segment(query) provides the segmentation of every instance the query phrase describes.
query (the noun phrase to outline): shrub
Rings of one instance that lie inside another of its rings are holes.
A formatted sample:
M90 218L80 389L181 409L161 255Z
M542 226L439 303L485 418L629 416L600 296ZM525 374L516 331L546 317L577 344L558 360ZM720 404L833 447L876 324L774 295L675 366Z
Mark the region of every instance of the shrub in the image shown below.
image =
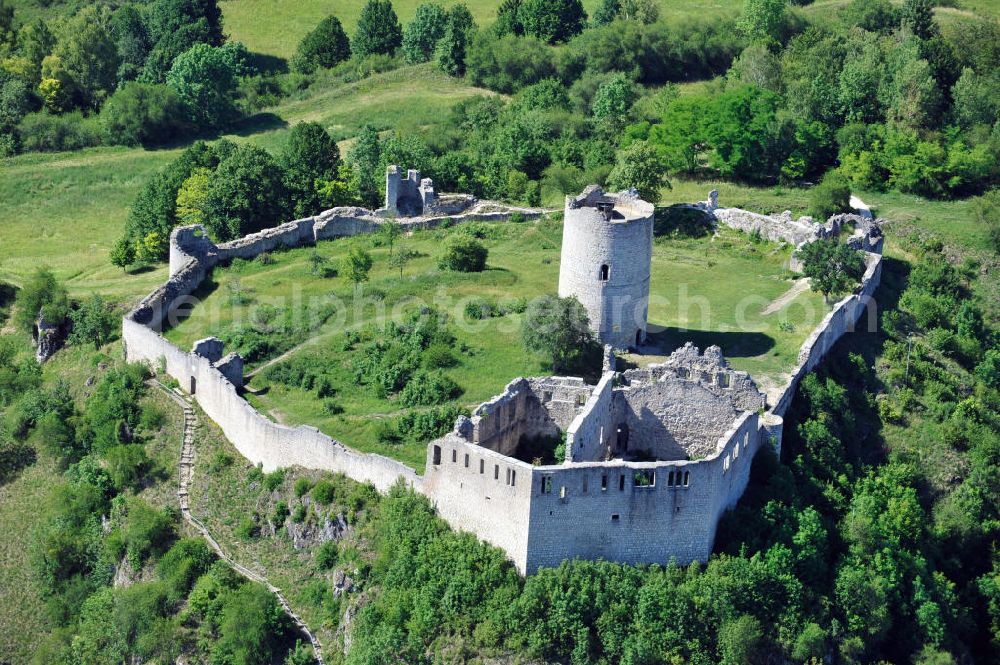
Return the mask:
M176 542L160 561L157 566L157 572L161 580L165 582L171 591L171 597L178 600L187 594L197 579L207 571L215 560L215 555L204 541L200 538L184 538Z
M418 371L406 385L400 396L401 403L406 406L429 406L441 404L456 397L462 392L456 381L439 371Z
M61 115L53 115L46 112L29 113L17 124L22 150L45 152L70 151L101 145L103 132L97 116L84 116L79 110Z
M513 93L525 87L554 76L556 72L554 58L551 51L542 42L530 37L519 37L512 35L498 38L483 31L473 40L469 47L466 60L467 75L474 84L507 94Z
M450 345L441 343L431 344L424 352L423 357L423 365L429 369L436 369L452 367L458 363L452 352Z
M425 411L406 413L397 420L397 430L400 436L408 440L418 442L425 442L442 436L452 429L457 418L464 413L462 409L455 405L446 405Z
M466 303L464 310L465 317L472 320L482 320L490 318L494 308L485 298L474 298Z
M839 170L831 170L825 174L821 182L812 188L810 195L808 213L818 222L823 223L832 215L850 210L850 187L847 180Z
M285 476L285 469L278 469L268 474L263 477L262 484L265 490L269 492L273 492L283 484Z
M292 519L294 523L302 523L305 519L307 514L307 510L305 505L301 503L297 503L292 513Z
M336 541L325 541L318 548L316 554L316 564L320 570L327 570L331 569L336 565L338 558L338 549Z
M312 489L312 484L310 480L306 478L298 478L294 484L294 492L296 497L301 498Z
M338 18L331 15L322 20L315 29L305 35L292 59L292 66L297 72L312 73L317 67L330 68L350 58L351 53L350 42Z
M187 129L183 104L175 91L165 85L140 83L132 81L116 91L104 105L100 113L100 121L106 141L111 144L135 145L142 144L146 145L164 143L177 138L185 133Z
M443 270L450 270L462 272L480 272L485 270L488 253L487 248L475 239L464 234L453 234L446 240L444 253L439 260L439 267Z
M281 528L286 520L290 515L290 511L286 502L281 500L276 503L273 515L272 520L276 528Z
M336 492L334 485L328 481L325 480L321 480L312 487L311 495L316 502L324 505L328 505L333 502Z
M259 528L255 521L249 517L245 517L240 521L235 530L236 537L245 541L250 541L256 539L259 535Z

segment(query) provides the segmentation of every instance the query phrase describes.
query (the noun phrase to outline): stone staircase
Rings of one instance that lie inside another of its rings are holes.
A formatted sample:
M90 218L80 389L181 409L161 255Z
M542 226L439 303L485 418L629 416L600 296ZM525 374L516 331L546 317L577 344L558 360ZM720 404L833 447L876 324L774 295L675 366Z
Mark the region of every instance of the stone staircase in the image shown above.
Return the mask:
M305 623L292 609L280 589L271 584L265 576L241 565L224 552L221 546L201 521L191 513L189 499L189 489L193 479L194 467L194 431L197 424L197 419L190 397L175 389L171 389L156 380L150 382L164 392L183 409L184 419L183 437L179 465L179 484L177 493L181 512L183 519L196 529L207 542L219 558L225 561L235 570L247 579L264 585L275 597L298 631L307 638L312 646L317 663L323 665L322 646L318 639Z

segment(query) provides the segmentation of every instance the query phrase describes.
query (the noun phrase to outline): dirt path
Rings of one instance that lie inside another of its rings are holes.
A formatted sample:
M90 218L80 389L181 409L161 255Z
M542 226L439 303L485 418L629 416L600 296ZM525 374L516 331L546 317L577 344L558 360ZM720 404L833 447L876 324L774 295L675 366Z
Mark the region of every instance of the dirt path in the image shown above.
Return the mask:
M179 479L178 496L182 517L200 533L220 559L224 560L235 570L247 579L262 584L276 597L284 611L296 627L311 643L316 660L319 665L324 665L322 654L322 647L318 639L301 619L291 608L280 589L270 584L266 577L239 564L226 554L204 524L191 513L189 502L189 489L193 478L194 466L194 455L193 440L196 421L195 412L190 402L190 398L168 388L157 380L152 383L164 391L184 410L184 428L179 467Z
M775 313L792 301L799 295L809 289L810 285L810 280L806 278L802 278L795 281L794 285L788 290L770 303L762 310L762 315L767 315Z

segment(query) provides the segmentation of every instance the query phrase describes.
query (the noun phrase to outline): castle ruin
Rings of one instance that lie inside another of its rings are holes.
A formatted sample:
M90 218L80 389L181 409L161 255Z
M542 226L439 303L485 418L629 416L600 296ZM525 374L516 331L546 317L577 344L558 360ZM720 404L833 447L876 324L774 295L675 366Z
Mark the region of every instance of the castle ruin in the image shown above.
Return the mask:
M272 249L377 231L388 212L338 208L216 246L198 226L175 229L171 236L170 278L124 317L122 335L127 361L162 366L219 426L242 455L266 471L294 465L337 472L385 491L400 481L425 495L449 524L503 549L523 574L573 558L600 558L632 564L703 561L711 555L718 519L736 504L748 484L751 459L763 445L780 452L783 420L799 382L863 316L876 316L872 297L881 276L880 238L865 252L866 268L859 291L840 300L803 344L786 385L769 402L747 373L732 369L717 346L701 351L687 343L662 363L618 373L610 362L596 387L574 377L517 378L500 394L456 422L452 432L428 444L425 475L384 456L356 452L313 427L280 425L260 413L242 397L242 360L213 338L198 341L190 353L177 348L160 334L168 313L187 302L215 264L235 258L251 258ZM599 337L625 347L644 338L651 257L652 207L630 192L608 196L593 186L567 202L559 293L583 299ZM543 212L477 202L452 215L411 217L399 223L414 229L472 220L503 221L516 212L532 219ZM634 325L616 330L608 315L611 296L626 298L639 312ZM533 458L532 443L564 437L564 457L546 465Z

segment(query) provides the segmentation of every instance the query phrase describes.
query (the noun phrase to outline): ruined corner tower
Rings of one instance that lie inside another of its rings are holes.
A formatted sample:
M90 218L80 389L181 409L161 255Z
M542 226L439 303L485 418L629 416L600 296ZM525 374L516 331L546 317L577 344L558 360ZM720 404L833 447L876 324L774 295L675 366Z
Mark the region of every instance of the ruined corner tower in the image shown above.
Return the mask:
M635 189L615 194L604 193L598 185L590 185L579 196L566 198L558 293L560 297L576 296L587 310L591 327L601 342L619 348L637 347L646 339L653 229L654 206L640 198Z

